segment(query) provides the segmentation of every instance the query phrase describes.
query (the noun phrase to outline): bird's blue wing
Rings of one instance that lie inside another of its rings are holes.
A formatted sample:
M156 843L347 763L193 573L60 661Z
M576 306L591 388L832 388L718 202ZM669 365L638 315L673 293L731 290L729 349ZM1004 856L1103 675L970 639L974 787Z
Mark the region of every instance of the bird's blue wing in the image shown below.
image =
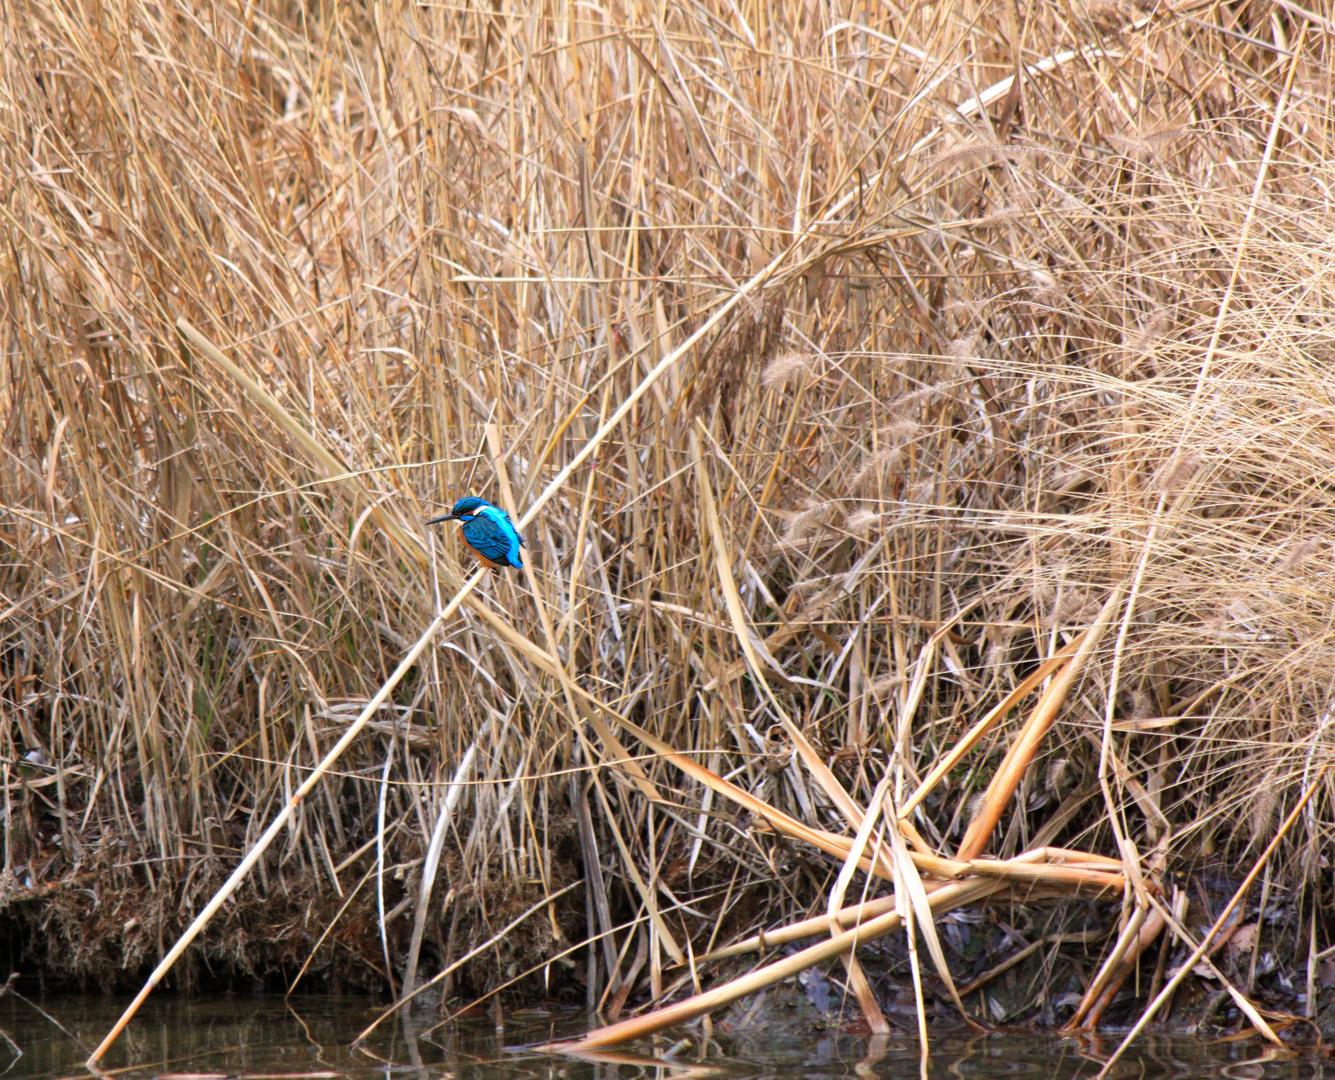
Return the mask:
M525 545L525 540L517 531L507 513L503 510L493 505L488 505L478 512L494 522L504 536L508 537L511 543L508 554L510 566L521 567L522 563L520 556L519 547Z
M487 506L474 517L463 524L464 538L472 547L486 558L494 562L519 568L523 565L518 551L522 540L503 512Z

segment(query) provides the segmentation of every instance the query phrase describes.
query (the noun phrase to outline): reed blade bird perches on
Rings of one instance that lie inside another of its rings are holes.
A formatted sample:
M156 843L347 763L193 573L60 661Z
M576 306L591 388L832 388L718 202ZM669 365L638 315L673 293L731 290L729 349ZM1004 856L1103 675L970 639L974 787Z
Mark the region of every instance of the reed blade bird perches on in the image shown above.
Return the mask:
M450 514L428 520L425 524L430 525L452 520L461 522L464 542L481 562L497 571L508 567L523 568L520 549L527 544L514 526L506 512L483 499L475 496L459 498Z

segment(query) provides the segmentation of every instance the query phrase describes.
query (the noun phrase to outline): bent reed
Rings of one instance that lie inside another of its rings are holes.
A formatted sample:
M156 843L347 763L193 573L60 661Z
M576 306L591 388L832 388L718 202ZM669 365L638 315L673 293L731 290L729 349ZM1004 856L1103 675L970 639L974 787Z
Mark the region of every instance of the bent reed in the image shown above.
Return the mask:
M195 946L178 986L256 975L407 992L438 972L450 999L550 994L620 1014L629 1004L692 987L689 957L770 949L763 932L831 911L806 934L849 936L836 910L900 890L899 915L1001 897L1011 913L1085 896L1101 933L1050 932L1039 955L1088 954L1146 1003L1286 825L1231 930L1256 928L1223 976L1276 1007L1313 1015L1330 923L1335 630L1335 305L1330 22L1295 5L1200 3L1185 9L842 4L536 5L526 10L362 3L168 5L14 1L3 23L0 465L0 747L4 776L3 925L16 963L66 982L123 988L141 980L471 572L456 537L419 524L473 493L518 514L576 461L527 529L526 570L484 580ZM1007 1006L976 982L1014 946L972 915L922 939L943 986L977 1019L1095 1020L1104 1011L1077 981ZM901 931L868 971L834 968L864 1009L920 959ZM628 415L580 461L596 431L635 393Z

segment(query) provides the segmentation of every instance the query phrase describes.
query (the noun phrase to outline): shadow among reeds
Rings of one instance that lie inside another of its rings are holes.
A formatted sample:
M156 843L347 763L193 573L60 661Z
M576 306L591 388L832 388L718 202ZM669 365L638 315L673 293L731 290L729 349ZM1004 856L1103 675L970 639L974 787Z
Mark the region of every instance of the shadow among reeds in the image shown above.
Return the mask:
M0 751L5 792L3 893L12 962L73 982L122 987L143 976L470 574L455 533L419 525L466 492L523 510L560 478L527 530L533 573L486 577L205 934L181 983L279 973L398 992L486 945L441 984L460 1000L500 988L621 1008L684 984L680 961L826 909L842 865L836 854L795 843L672 762L670 749L810 829L856 833L813 760L861 807L901 805L981 715L1107 616L993 828L969 827L1041 688L988 731L904 818L924 852L1012 861L1041 845L1110 857L1155 882L1174 917L1202 932L1220 910L1193 881L1231 892L1314 782L1243 914L1259 935L1230 975L1253 992L1283 955L1306 983L1278 1004L1311 1013L1329 926L1335 501L1335 282L1330 273L1331 24L1292 5L1204 3L1188 13L950 4L870 11L821 0L780 12L765 4L542 6L516 11L373 3L167 5L15 2L0 21L1 171ZM942 937L961 987L1003 958L970 949L968 921ZM1105 899L1111 942L1127 936L1117 892ZM591 449L590 440L634 393L627 417Z

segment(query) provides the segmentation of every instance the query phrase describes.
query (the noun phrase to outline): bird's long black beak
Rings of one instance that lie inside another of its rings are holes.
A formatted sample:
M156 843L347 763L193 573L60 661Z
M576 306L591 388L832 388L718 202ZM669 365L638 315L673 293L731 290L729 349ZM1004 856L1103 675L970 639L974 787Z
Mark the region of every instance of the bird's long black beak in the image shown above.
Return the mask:
M460 520L457 516L452 513L447 515L431 519L425 522L426 525L431 525L453 520Z

